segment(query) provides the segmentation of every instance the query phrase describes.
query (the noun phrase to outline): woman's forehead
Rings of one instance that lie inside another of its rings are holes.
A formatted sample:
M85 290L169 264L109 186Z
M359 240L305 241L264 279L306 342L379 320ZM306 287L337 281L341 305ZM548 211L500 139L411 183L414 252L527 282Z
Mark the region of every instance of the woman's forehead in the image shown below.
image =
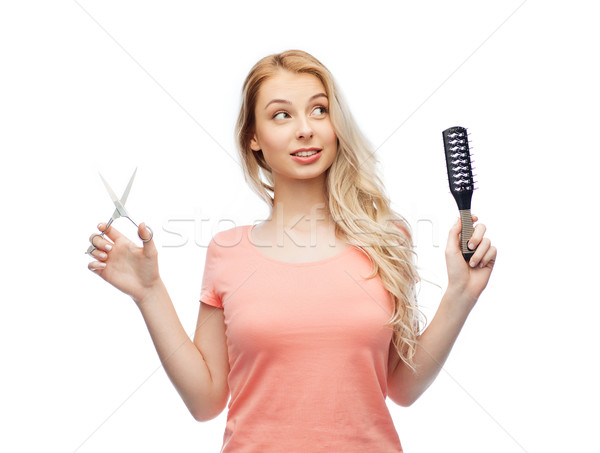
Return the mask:
M297 74L286 71L279 71L277 74L264 81L259 90L258 103L264 105L274 99L280 99L293 101L294 99L299 100L304 97L309 98L318 93L325 93L325 89L321 81L315 75L304 73Z

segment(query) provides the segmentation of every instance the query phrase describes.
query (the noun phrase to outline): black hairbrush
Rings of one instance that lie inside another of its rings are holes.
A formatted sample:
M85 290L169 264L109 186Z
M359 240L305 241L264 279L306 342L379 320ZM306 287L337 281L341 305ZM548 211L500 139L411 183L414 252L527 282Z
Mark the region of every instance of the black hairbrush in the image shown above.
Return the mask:
M468 249L467 244L473 233L473 226L471 214L471 202L474 185L467 131L464 127L456 126L443 131L443 137L450 190L457 203L460 214L462 224L461 241L461 249L463 256L468 263L474 252Z

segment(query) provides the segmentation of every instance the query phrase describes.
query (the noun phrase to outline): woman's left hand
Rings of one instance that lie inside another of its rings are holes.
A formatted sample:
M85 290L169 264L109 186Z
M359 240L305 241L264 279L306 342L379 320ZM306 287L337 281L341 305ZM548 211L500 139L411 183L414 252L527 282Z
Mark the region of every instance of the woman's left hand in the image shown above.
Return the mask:
M462 227L460 217L450 230L445 254L448 274L448 290L469 304L473 306L486 286L494 266L497 253L496 247L492 246L490 239L484 236L486 228L483 224L474 225L473 235L469 241L470 250L475 250L468 264L464 259L460 246L460 235ZM472 219L474 223L479 219L473 215Z

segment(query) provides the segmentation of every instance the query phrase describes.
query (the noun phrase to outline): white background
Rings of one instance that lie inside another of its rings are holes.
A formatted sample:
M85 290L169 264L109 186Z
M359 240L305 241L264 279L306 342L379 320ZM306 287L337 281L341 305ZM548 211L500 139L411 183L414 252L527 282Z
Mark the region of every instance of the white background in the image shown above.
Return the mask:
M269 211L244 182L232 139L241 86L250 67L265 55L296 47L312 53L332 71L361 127L377 151L389 196L416 230L422 276L445 288L444 249L448 231L458 212L447 187L441 130L459 124L470 128L478 183L472 206L500 251L491 281L466 324L442 373L423 397L407 409L388 402L406 452L586 452L597 451L598 367L598 213L598 108L600 104L597 12L592 1L320 2L65 1L3 2L0 8L0 128L2 213L0 340L2 367L0 393L1 451L104 452L146 451L219 452L227 412L207 423L195 423L163 371L140 314L133 302L86 269L88 240L98 222L108 220L114 208L97 174L100 170L120 195L135 167L139 168L127 206L135 220L147 222L155 230L161 272L184 326L191 335L195 326L206 245L216 231L262 220ZM421 303L431 318L443 292L432 284L422 285ZM124 219L116 224L135 238Z

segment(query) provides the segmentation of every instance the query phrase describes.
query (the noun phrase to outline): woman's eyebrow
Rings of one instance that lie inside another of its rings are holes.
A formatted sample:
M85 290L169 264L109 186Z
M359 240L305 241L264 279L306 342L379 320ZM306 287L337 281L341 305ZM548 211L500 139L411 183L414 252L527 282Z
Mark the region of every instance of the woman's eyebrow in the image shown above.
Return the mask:
M290 104L292 103L288 100L280 99L272 99L265 107L265 109L270 105L274 103L279 103ZM326 94L323 93L319 93L314 95L309 99L309 103L310 102L317 98L322 97L328 98Z

